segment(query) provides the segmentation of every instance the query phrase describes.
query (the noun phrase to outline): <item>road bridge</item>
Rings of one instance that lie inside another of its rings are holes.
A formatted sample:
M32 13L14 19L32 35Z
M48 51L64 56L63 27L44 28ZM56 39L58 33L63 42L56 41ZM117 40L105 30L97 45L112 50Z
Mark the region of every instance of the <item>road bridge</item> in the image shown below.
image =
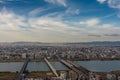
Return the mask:
M22 67L16 80L22 80L25 76L24 72L25 72L27 66L29 61L30 61L28 57L25 61L23 66Z
M79 76L80 71L79 73L79 70L74 67L74 66L62 59L59 61L68 67L72 70L75 71Z
M45 61L49 67L58 79L58 77L59 77L56 71L46 58L44 58Z
M77 69L87 76L89 76L89 73L92 72L87 69L77 64L76 64L69 60L66 60L67 62L71 64Z
M90 80L88 79L89 77L89 71L82 67L75 64L70 61L61 59L60 62L67 66L68 67L75 72L76 72L77 76L78 76L77 79L78 80L82 79L80 78L84 76L86 79L84 80ZM85 70L84 71L84 69L85 69Z

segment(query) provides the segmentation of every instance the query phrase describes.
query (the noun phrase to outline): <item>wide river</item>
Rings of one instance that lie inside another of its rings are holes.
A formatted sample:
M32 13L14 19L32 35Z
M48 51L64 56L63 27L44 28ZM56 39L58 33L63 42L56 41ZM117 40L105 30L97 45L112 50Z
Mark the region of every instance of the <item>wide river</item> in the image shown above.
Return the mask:
M75 63L80 65L92 71L102 72L106 72L114 70L120 70L120 60L116 60L112 61L75 61ZM22 62L2 62L4 63L0 62L0 72L4 72L8 71L13 72L19 71L24 63ZM50 70L46 63L44 62L29 62L27 68L28 71L50 71ZM58 70L70 70L68 68L59 62L50 62L55 69Z

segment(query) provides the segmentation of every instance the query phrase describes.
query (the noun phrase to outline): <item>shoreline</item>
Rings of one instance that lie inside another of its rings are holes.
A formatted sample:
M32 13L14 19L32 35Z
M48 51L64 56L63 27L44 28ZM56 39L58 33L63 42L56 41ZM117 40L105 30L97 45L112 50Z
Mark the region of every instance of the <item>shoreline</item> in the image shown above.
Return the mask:
M104 58L102 59L69 59L67 60L74 61L114 61L118 60L119 62L120 58L112 58L114 59L108 58ZM0 63L9 62L24 62L25 60L26 59L22 59L20 60L0 60ZM39 59L33 60L33 59L29 61L31 62L46 62L42 59ZM60 61L56 59L52 60L54 59L47 59L51 62L55 62Z
M47 74L51 74L53 77L54 74L50 71L31 71L33 72L28 72L27 75L28 77L32 76L30 77L37 77L46 76ZM17 71L15 72L0 72L0 79L3 78L7 78L5 77L9 78L7 77L12 78L16 78L18 76L19 72ZM115 74L119 74L120 76L120 70L114 70L116 71L103 72L93 72L100 75L111 74L109 73ZM58 73L61 71L71 71L69 70L57 70L57 74Z

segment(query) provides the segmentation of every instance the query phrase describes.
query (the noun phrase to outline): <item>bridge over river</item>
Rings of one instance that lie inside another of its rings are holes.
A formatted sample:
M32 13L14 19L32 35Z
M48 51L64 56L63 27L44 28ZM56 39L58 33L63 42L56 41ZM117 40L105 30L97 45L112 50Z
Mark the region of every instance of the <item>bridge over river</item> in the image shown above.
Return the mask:
M64 60L59 58L59 61L73 71L77 74L77 80L78 80L82 79L80 78L84 76L85 78L85 80L89 80L88 77L89 79L89 75L90 71L83 67L68 60ZM22 67L16 80L25 80L23 79L27 76L25 72L26 70L26 68L28 64L30 61L31 60L27 57ZM44 58L44 59L46 63L50 69L54 74L58 80L62 80L59 76L55 69L50 63L47 59L48 58ZM59 65L58 64L58 66L59 66Z

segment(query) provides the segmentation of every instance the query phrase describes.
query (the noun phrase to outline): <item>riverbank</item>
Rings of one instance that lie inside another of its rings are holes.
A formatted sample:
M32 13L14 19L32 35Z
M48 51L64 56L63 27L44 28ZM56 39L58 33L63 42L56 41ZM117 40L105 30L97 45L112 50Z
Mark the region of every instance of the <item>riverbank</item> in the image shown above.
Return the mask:
M55 75L50 71L35 71L31 72L27 72L27 77L35 78L44 77L54 77ZM17 77L19 73L17 72L0 72L0 80L9 80L7 79L11 80L15 80ZM60 71L57 71L57 73L60 73Z
M11 80L15 80L18 75L18 73L10 72L0 72L0 80L9 80L7 79Z
M97 58L85 59L81 59L78 58L74 59L68 59L66 60L75 61L97 61L95 60L104 61L109 61L116 60L120 60L120 58ZM15 60L0 60L0 62L24 62L26 60L24 59L19 59ZM34 62L44 62L44 59L32 59L29 61ZM51 62L55 62L59 60L58 59L47 59Z
M47 77L54 77L54 74L50 71L34 71L32 72L28 72L27 75L28 78L34 78ZM19 73L17 72L0 72L0 80L9 80L7 79L11 80L15 80L17 77ZM107 74L114 74L118 76L120 76L120 70L115 70L117 71L103 72L94 72L95 74L100 76L103 77L107 76ZM61 71L57 71L58 75L60 72Z

